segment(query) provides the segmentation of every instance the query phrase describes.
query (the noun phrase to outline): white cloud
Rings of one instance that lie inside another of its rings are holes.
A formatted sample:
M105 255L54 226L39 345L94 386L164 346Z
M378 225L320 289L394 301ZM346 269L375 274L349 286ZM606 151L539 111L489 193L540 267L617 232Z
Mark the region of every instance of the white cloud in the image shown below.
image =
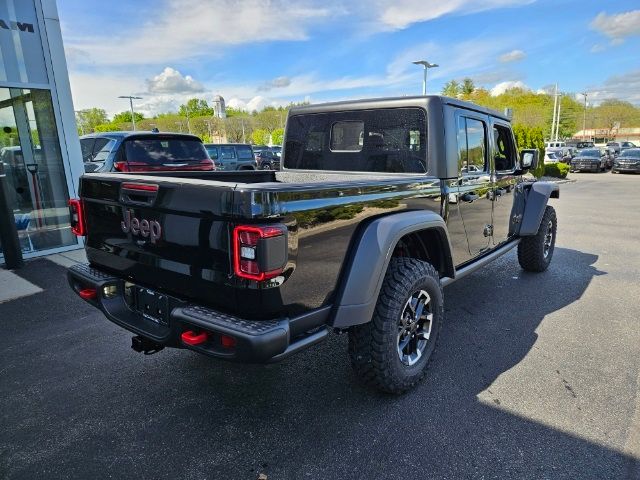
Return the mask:
M603 84L591 87L587 89L589 102L596 104L608 99L617 99L627 101L636 104L640 104L640 70L634 70L622 74L609 77Z
M183 76L179 71L169 67L165 67L165 69L159 74L150 79L146 79L147 88L150 93L156 93L160 94L165 93L196 93L204 91L204 88L202 84L196 81L189 75Z
M591 28L598 31L612 39L613 45L622 43L624 39L631 36L640 35L640 9L631 11L609 15L604 12L599 13L590 24Z
M118 33L90 38L75 38L71 32L65 39L77 59L90 58L95 65L163 64L205 55L209 57L221 54L225 47L232 45L281 40L303 40L307 38L307 28L315 22L326 19L332 15L332 11L324 5L315 5L309 0L302 0L293 6L286 0L210 0L206 2L199 0L174 0L170 2L158 0L158 6L154 10L155 14L148 17L143 25L135 24L135 27L118 29Z
M607 48L604 45L600 44L595 44L590 48L590 52L593 53L598 53L603 51Z
M288 87L291 83L291 79L286 76L280 76L269 81L262 85L259 89L263 91L268 91L275 88L281 88Z
M502 63L506 63L518 61L523 59L527 56L524 51L516 49L509 52L503 54L499 56L499 61Z
M508 90L513 88L517 88L529 90L529 87L521 81L506 81L499 83L492 88L491 87L490 93L492 96L496 96L500 95L504 93Z
M499 8L517 6L531 3L536 0L450 0L446 1L438 0L378 0L372 3L377 6L380 11L378 20L386 29L393 30L404 29L412 24L432 20L450 14L469 14Z

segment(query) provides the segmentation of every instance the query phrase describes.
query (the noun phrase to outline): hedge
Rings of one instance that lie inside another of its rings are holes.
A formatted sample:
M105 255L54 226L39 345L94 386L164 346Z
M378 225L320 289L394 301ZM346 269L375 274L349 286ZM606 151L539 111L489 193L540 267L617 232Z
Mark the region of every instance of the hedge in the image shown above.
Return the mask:
M570 169L570 166L564 163L555 163L551 164L545 164L544 175L548 176L560 178L566 178L568 173Z

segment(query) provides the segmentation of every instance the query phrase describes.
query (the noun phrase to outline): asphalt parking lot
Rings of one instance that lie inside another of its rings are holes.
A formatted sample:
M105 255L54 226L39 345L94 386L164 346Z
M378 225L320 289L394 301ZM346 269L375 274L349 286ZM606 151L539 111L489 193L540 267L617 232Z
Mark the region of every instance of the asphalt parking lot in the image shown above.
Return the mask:
M519 268L514 251L445 290L447 318L426 379L414 390L400 397L376 394L358 385L348 363L345 336L332 336L328 342L278 364L263 366L222 363L187 351L168 350L146 357L130 349L130 335L74 296L67 287L64 268L43 259L30 262L19 274L45 291L0 305L3 335L0 339L0 472L3 478L121 478L254 479L264 473L269 479L328 478L594 478L640 479L640 175L572 174L578 182L561 185L561 199L553 201L559 220L558 244L550 270L542 274L527 274Z

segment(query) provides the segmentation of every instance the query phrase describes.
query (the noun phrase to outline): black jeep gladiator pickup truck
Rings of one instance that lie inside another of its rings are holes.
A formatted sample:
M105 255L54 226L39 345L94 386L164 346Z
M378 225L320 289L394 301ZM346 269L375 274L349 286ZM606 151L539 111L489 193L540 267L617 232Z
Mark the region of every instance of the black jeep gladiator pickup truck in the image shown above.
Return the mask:
M103 312L109 320L134 333L132 348L150 354L166 346L189 349L218 358L247 362L277 361L322 341L331 331L348 332L350 360L359 377L368 385L387 392L405 392L422 377L443 321L443 288L517 246L519 263L525 270L543 272L552 260L556 236L556 213L547 200L560 194L556 184L538 182L527 172L537 164L537 150L517 150L509 120L501 114L469 103L436 95L333 103L292 108L288 115L281 171L217 172L90 173L80 179L80 198L70 201L73 231L83 237L89 263L69 268L68 279L74 291Z

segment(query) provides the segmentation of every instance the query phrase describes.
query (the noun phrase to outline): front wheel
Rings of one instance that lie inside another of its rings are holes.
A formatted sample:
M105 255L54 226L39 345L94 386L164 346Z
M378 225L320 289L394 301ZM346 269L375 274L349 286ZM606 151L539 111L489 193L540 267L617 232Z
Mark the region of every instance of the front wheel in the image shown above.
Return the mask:
M387 393L402 393L410 389L423 377L427 363L434 350L439 330L443 320L443 294L438 273L431 264L417 259L403 257L392 258L384 279L372 320L367 323L353 327L349 332L349 353L352 365L359 378L367 385Z
M525 270L535 272L541 272L547 269L551 261L555 247L557 228L557 219L555 211L553 207L547 205L540 225L536 235L523 237L518 245L518 258L520 266Z

